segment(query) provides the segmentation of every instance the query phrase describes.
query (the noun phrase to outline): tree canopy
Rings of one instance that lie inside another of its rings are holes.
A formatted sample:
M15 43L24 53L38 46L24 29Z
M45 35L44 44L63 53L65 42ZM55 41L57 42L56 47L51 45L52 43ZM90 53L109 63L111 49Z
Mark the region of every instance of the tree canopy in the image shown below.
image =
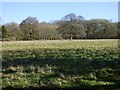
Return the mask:
M120 29L119 31L120 22L110 22L109 20L105 19L96 19L86 20L83 16L79 15L77 17L77 15L73 13L70 13L66 15L60 20L57 20L51 23L43 22L39 22L37 18L35 17L28 17L25 19L19 24L18 24L14 22L8 23L0 26L0 30L2 33L3 42L5 40L47 40L64 39L115 39L120 37Z

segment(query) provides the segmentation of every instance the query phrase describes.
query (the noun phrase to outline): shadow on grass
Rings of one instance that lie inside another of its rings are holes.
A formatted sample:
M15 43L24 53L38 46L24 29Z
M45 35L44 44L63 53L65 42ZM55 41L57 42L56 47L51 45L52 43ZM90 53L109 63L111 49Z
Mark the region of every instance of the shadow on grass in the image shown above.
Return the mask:
M57 67L56 68L52 70L56 73L61 73L65 75L89 75L89 74L94 72L96 77L99 79L97 80L107 81L111 81L115 83L115 85L99 85L91 86L83 84L84 85L79 85L79 87L78 87L64 88L66 89L77 89L82 90L86 89L93 90L114 90L119 88L120 78L117 79L116 75L119 76L120 76L120 60L116 59L112 60L107 60L95 59L91 60L84 58L71 58L69 57L61 59L55 58L45 58L47 59L40 58L42 59L35 57L31 57L29 58L11 58L2 61L2 68L5 69L11 66L15 67L18 66L28 67L32 65L36 67L45 67L45 65L53 66ZM25 88L23 89L32 89L30 90L39 89L53 89L60 90L62 89L58 87L53 85L50 87L45 87L37 88L33 87ZM104 70L102 71L100 70L105 68L110 68L113 69L108 71ZM110 77L110 76L112 73L115 74L114 78ZM9 88L14 89L16 88L9 87L7 87L5 88L2 89L4 90ZM57 75L53 76L47 76L46 78L54 77L57 76ZM10 73L10 71L6 71L3 73ZM77 82L73 82L77 84L80 82L75 81ZM117 69L119 70L117 71L113 71ZM11 71L11 73L16 73L12 71Z
M18 66L23 66L25 67L33 65L34 66L44 67L47 64L51 66L52 64L52 66L56 66L58 69L59 71L59 68L61 72L68 73L70 69L70 71L72 71L76 70L75 74L76 73L78 72L79 74L79 71L93 71L97 69L107 68L116 69L120 69L120 60L118 59L111 60L107 60L95 59L91 60L84 58L79 58L75 59L71 58L57 59L59 58L55 59L50 58L52 59L46 58L47 59L33 58L13 58L15 59L7 60L3 60L2 63L2 68L7 68L11 66L15 67Z
M91 86L87 86L83 85L85 86L77 87L63 88L55 87L57 86L53 87L55 86L51 87L43 87L37 88L33 87L23 88L14 88L10 86L6 87L7 88L2 88L2 90L20 90L18 89L23 90L119 90L120 88L120 86L112 85L105 85Z

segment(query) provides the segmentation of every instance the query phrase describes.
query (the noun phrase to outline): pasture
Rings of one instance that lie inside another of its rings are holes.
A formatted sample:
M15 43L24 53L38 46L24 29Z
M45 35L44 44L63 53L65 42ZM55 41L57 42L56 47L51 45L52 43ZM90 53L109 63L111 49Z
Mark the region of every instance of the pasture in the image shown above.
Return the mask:
M111 89L119 89L120 79L120 62L119 57L118 40L116 39L102 39L98 40L54 40L32 41L18 41L2 42L2 72L2 87L5 88L9 87L20 88L27 88L31 87L36 88L46 87L63 88L69 88L73 87L84 88L100 88L104 90L104 88Z

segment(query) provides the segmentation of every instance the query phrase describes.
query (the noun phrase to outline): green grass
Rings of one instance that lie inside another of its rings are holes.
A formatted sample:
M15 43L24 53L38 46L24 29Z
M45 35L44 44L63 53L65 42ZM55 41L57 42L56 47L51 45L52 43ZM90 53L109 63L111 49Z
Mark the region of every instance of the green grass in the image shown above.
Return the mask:
M102 40L63 40L33 41L25 41L3 42L2 45L2 63L3 67L2 72L2 76L3 88L5 88L9 86L21 88L20 87L51 87L69 88L74 87L101 87L101 90L105 86L108 88L118 89L119 88L120 78L120 66L119 55L118 44L118 40L108 40L104 40L100 39Z
M101 48L100 49L104 48L108 47L107 48L111 47L114 48L118 48L118 40L114 40L110 39L109 40L101 39L99 40L53 40L37 41L20 41L6 42L2 43L2 46L3 50L21 50L25 49L23 50L28 49L26 50L30 49L34 49L47 48L52 48L50 49L54 48L67 49L71 48L69 49L76 48L74 49L78 48L93 49L97 49Z

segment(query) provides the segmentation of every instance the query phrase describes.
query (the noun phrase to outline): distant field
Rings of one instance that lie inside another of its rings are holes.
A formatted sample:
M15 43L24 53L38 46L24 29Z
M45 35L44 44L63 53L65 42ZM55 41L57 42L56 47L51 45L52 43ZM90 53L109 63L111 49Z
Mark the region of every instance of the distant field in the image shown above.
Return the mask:
M2 49L5 50L15 50L28 49L32 49L47 48L64 48L62 49L67 48L65 49L70 48L88 48L86 49L90 48L94 48L98 49L96 48L102 48L100 49L108 47L118 48L118 42L117 38L116 40L109 39L105 40L107 39L101 39L99 40L52 40L36 41L19 41L3 42L2 45Z
M19 87L17 88L24 87L55 87L65 88L76 87L86 88L93 87L110 88L117 89L119 88L120 78L120 64L119 55L118 44L118 40L108 39L101 39L99 40L57 40L35 41L20 41L2 42L2 65L3 63L2 77L3 87L5 88L9 86L14 87Z

